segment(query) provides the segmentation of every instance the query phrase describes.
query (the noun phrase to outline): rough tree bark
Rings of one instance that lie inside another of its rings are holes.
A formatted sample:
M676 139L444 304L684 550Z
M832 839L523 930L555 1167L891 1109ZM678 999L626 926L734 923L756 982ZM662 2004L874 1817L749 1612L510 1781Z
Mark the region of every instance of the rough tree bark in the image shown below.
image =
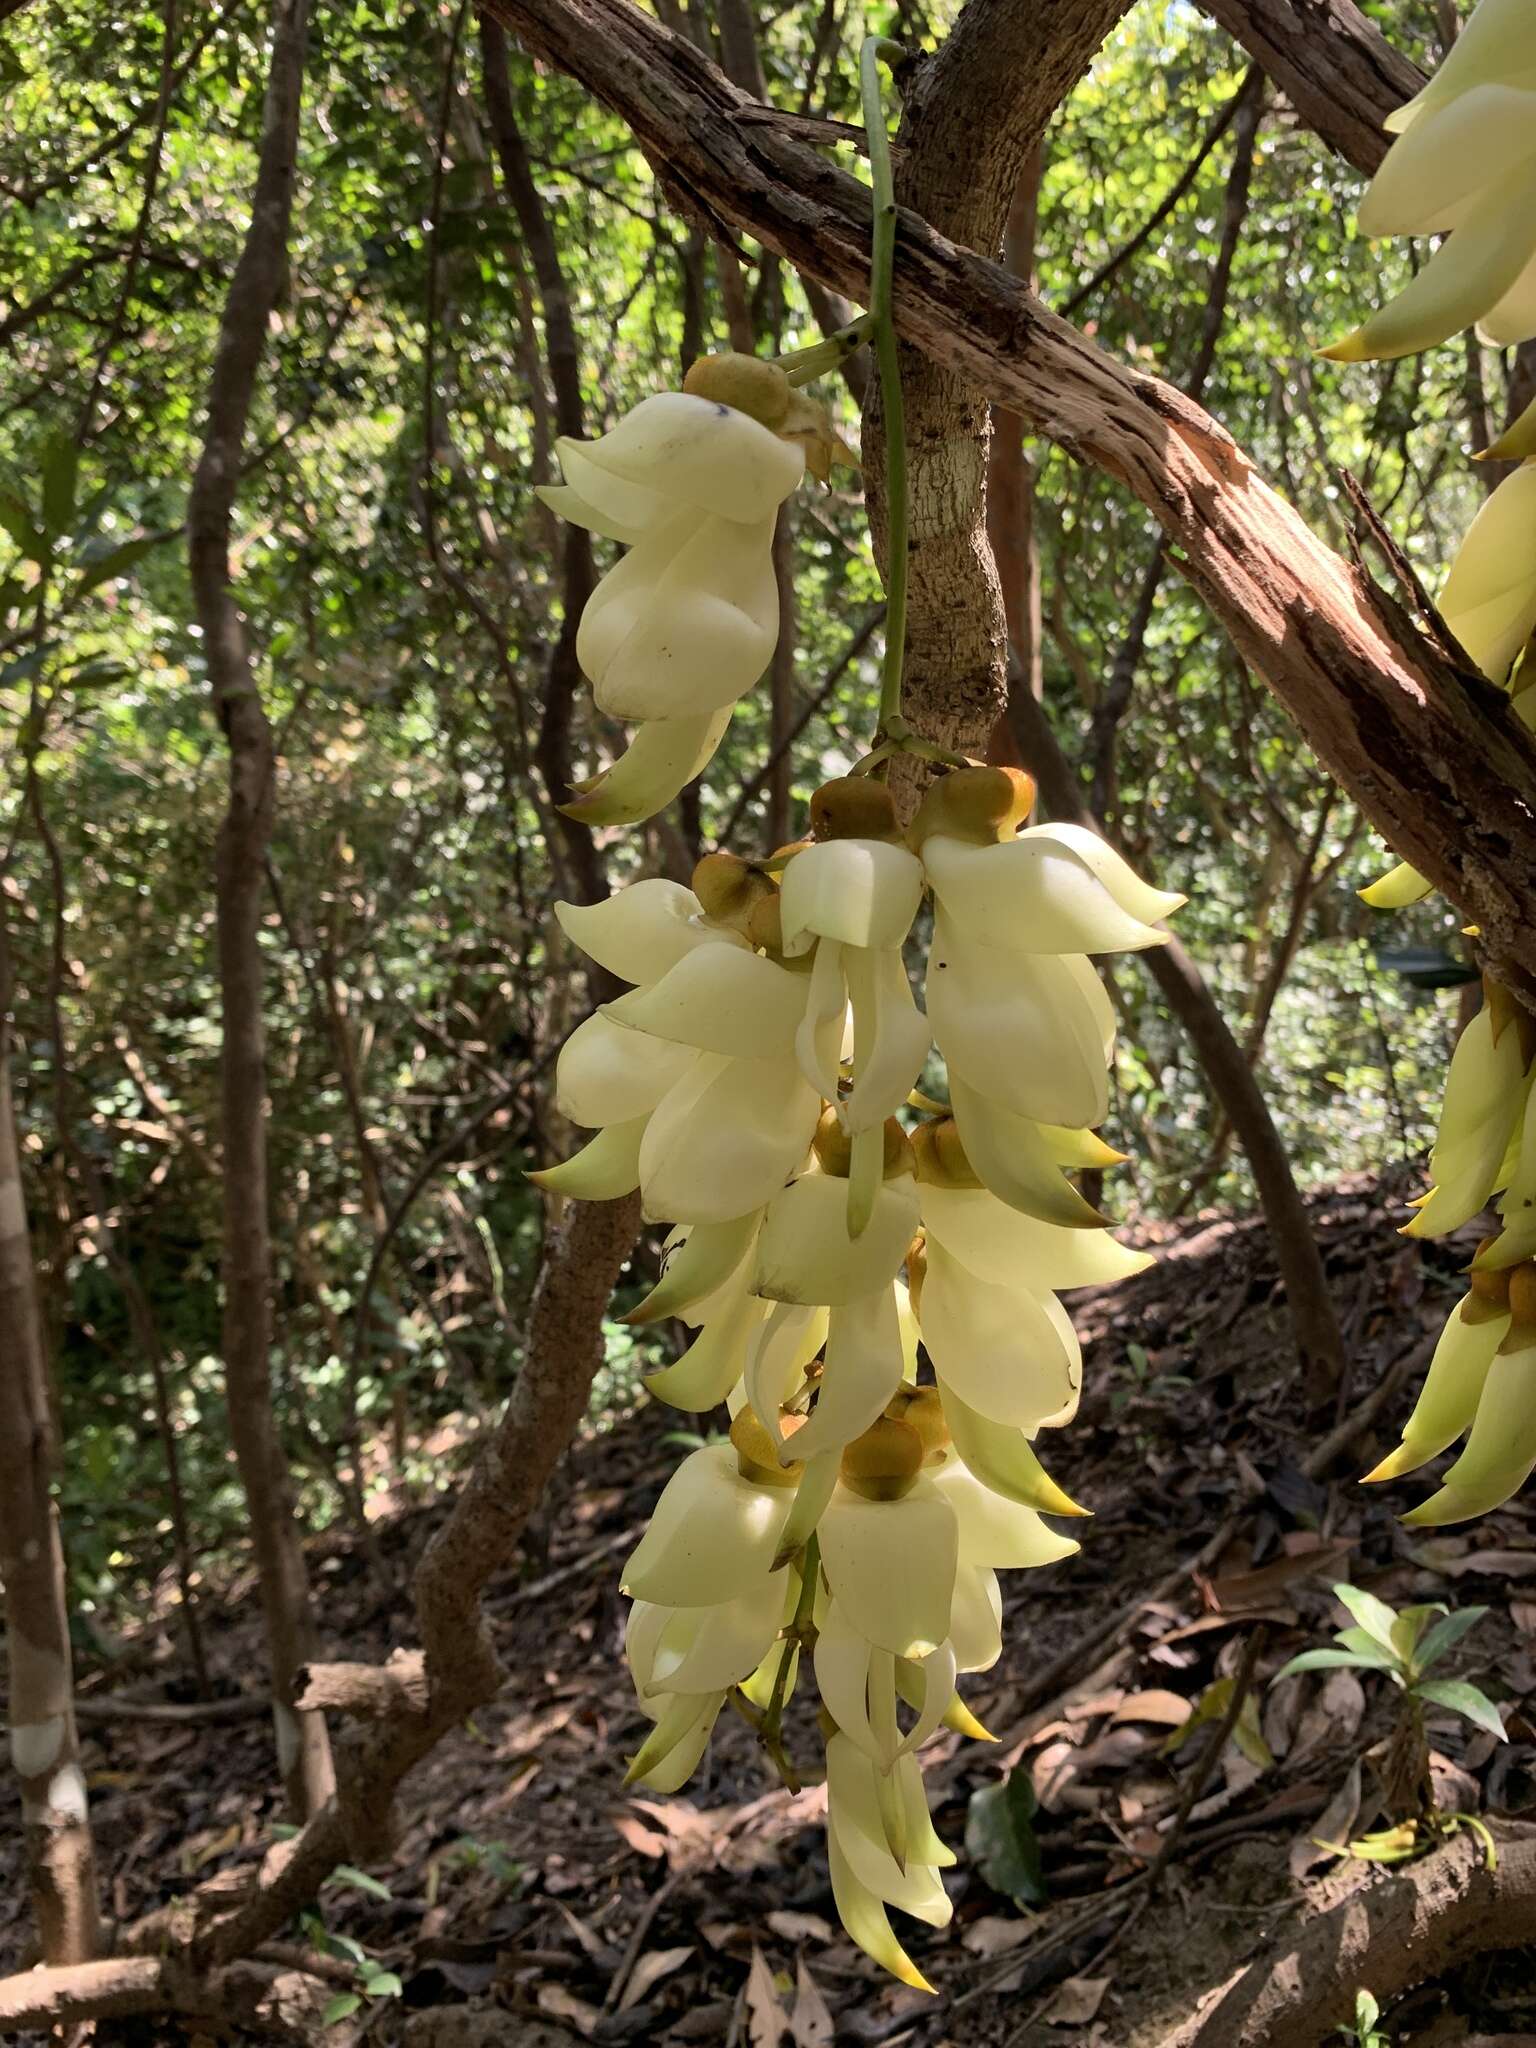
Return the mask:
M0 931L0 1581L5 1598L10 1756L20 1787L25 1861L44 1962L53 1965L86 1964L95 1954L98 1935L96 1876L84 1778L79 1762L62 1546L51 1486L54 1458L47 1381L10 1081L12 981L5 935Z
M999 575L987 535L985 486L992 424L988 394L964 368L924 348L907 345L901 362L909 476L909 601L903 708L915 728L944 745L981 753L1006 701L1007 624ZM904 107L895 177L898 201L926 219L939 233L986 255L998 254L1025 164L1055 110L1080 77L1130 0L1040 0L1028 8L969 0L937 52L912 66L901 78ZM871 390L862 439L866 493L877 560L885 561L886 528L884 433L877 388ZM988 108L985 121L977 120L978 97Z
M273 43L251 220L223 310L209 391L204 443L192 483L187 518L190 571L215 711L229 747L228 800L216 847L216 922L223 1036L221 1064L223 1346L230 1431L249 1508L272 1677L277 1754L288 1805L301 1820L324 1804L335 1786L323 1717L295 1714L290 1704L295 1673L314 1653L310 1597L290 1474L271 1402L272 1267L268 1183L264 967L260 939L266 857L273 830L276 758L243 621L232 586L229 541L248 421L272 314L285 280L310 0L274 0Z
M1287 96L1305 124L1359 170L1374 172L1392 139L1382 129L1383 116L1415 95L1424 83L1423 73L1392 47L1352 0L1204 0L1205 9L1246 49Z
M1491 969L1536 1006L1536 925L1526 915L1530 874L1536 870L1536 742L1510 714L1507 699L1464 668L1360 568L1336 555L1260 477L1249 458L1204 410L1158 379L1119 364L1053 315L996 265L954 245L906 210L898 223L894 311L904 337L954 367L1073 456L1105 470L1150 508L1174 543L1174 563L1226 628L1236 648L1283 702L1325 763L1402 856L1420 868L1482 932L1481 949ZM741 118L742 96L697 52L624 0L483 0L530 45L626 118L669 191L713 221L749 231L835 291L867 295L870 212L867 189L771 122Z

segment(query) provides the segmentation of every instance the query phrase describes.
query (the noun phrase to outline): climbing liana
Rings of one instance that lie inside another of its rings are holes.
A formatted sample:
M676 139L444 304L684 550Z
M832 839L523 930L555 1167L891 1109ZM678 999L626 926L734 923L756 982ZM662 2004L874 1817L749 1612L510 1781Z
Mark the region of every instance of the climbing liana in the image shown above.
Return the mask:
M1492 977L1484 975L1482 1007L1463 1031L1452 1057L1426 1193L1417 1200L1405 1234L1434 1239L1464 1227L1496 1199L1500 1226L1478 1245L1465 1294L1450 1315L1400 1444L1365 1477L1377 1483L1410 1474L1465 1437L1437 1490L1404 1519L1419 1525L1445 1525L1486 1513L1511 1498L1536 1465L1536 1017ZM1481 0L1433 79L1386 124L1397 135L1361 204L1358 223L1366 234L1447 235L1406 289L1326 354L1345 362L1396 357L1432 346L1475 324L1482 340L1503 346L1536 336L1536 11L1527 0ZM1536 727L1536 406L1531 406L1485 454L1521 463L1483 503L1463 538L1439 596L1440 617L1470 666L1509 696L1514 717ZM1431 881L1403 863L1360 892L1375 909L1401 909L1431 894Z

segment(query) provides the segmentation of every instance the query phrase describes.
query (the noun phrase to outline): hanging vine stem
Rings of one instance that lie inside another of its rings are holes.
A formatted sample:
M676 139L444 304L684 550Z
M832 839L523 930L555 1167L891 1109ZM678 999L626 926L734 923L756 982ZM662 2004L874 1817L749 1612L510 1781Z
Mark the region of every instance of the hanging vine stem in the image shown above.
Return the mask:
M886 439L887 483L887 618L879 713L879 726L888 741L905 741L908 730L901 711L908 576L908 486L904 414L897 341L892 319L892 288L896 217L893 170L879 75L880 63L893 67L906 56L900 44L890 39L871 35L863 41L860 56L860 88L872 182L873 218L869 313L874 323L872 340L878 373Z

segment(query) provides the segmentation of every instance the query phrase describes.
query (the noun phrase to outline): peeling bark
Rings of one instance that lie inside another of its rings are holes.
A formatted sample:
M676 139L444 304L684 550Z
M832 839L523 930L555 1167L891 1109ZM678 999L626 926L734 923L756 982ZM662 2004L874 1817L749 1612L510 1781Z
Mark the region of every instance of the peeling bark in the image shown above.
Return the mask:
M1260 477L1250 459L1207 412L1159 379L1121 365L1047 310L998 266L953 244L906 210L898 223L894 308L901 333L1080 459L1114 477L1150 508L1172 543L1172 560L1379 830L1477 925L1489 966L1536 1007L1536 926L1525 912L1536 867L1536 742L1511 714L1506 696L1455 663L1360 566L1338 557ZM869 192L774 124L741 119L742 96L697 52L624 0L484 0L535 51L571 74L627 120L669 191L707 220L749 232L828 287L858 297L868 294ZM998 700L990 680L956 724Z
M1425 79L1413 64L1397 52L1351 0L1204 0L1205 9L1245 48L1289 98L1304 123L1356 168L1374 172L1392 139L1381 128L1385 116L1420 91Z

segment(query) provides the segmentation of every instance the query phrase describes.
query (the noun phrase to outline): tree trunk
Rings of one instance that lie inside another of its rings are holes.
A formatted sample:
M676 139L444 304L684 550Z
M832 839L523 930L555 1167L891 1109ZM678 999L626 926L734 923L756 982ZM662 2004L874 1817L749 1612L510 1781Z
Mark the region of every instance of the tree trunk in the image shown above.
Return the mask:
M26 1866L44 1961L52 1966L88 1962L96 1952L98 1929L95 1863L73 1709L73 1682L62 1544L51 1489L53 1437L10 1079L10 977L5 942L0 934L0 1577L5 1595L10 1754L20 1785Z
M223 1344L230 1431L249 1507L271 1671L279 1765L290 1810L301 1820L325 1803L335 1786L324 1718L291 1709L295 1675L315 1654L309 1591L290 1475L273 1408L271 1380L271 1251L268 1183L264 965L260 941L267 854L274 824L275 748L231 581L230 536L248 419L271 320L285 277L310 0L275 0L273 44L251 221L225 304L209 392L206 432L188 506L189 562L215 711L229 746L229 794L215 853L216 926L222 1024Z

